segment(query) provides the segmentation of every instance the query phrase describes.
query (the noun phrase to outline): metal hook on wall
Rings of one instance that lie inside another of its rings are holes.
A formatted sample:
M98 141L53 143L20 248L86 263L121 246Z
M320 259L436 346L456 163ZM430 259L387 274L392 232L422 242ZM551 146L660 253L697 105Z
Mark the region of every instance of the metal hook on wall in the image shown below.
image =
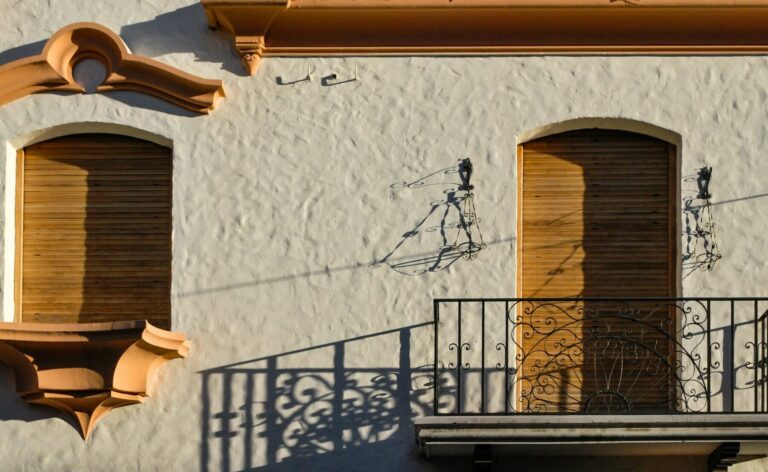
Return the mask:
M314 66L307 66L307 73L305 77L298 79L290 81L285 81L282 76L276 77L276 83L279 85L291 85L304 82L311 82L313 74L316 69Z
M355 65L354 75L345 79L340 79L336 73L333 73L322 78L321 82L323 86L329 86L338 85L346 83L353 82L358 80L358 69Z

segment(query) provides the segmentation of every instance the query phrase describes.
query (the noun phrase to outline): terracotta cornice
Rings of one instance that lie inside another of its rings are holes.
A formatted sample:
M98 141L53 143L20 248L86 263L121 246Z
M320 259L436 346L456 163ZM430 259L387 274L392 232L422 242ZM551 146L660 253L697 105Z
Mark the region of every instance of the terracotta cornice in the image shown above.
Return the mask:
M61 29L51 36L40 54L16 60L0 67L0 106L29 94L52 91L82 93L86 91L73 79L73 69L82 59L95 59L103 64L106 74L104 81L96 88L96 93L117 90L130 90L152 95L198 113L209 113L224 92L221 81L200 78L155 60L131 54L120 37L106 27L93 23L75 23Z
M99 419L114 408L141 402L152 393L154 374L166 361L187 356L188 346L183 335L159 329L144 321L113 323L59 324L24 323L0 323L0 361L13 369L18 395L29 403L49 406L64 412L74 419L82 436L87 439Z
M424 54L535 54L768 54L768 0L542 0L201 0L210 27L223 29L234 35L236 47L249 74L255 73L263 56L277 56Z

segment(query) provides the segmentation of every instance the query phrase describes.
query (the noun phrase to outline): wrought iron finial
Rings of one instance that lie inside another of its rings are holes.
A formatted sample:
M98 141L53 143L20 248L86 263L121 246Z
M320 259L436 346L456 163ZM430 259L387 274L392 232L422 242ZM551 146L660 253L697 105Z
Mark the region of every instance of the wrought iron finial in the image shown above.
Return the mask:
M697 197L698 199L707 200L711 198L711 194L709 192L709 186L712 173L712 167L703 167L699 169L697 179L697 184L699 191Z
M459 190L464 191L470 191L474 188L471 184L471 178L473 170L473 166L471 162L470 158L465 158L460 161L459 168L459 175L462 182L461 187L460 185Z
M458 168L459 176L461 180L461 184L458 189L466 194L458 200L462 205L459 226L455 240L452 246L453 249L463 252L465 259L470 260L475 259L479 251L485 249L487 246L483 239L479 224L480 220L477 216L474 201L474 195L472 191L474 187L471 183L471 178L473 171L473 166L470 158L465 158L460 161ZM459 244L459 238L462 233L466 236L468 242ZM478 242L473 237L473 228L477 229Z

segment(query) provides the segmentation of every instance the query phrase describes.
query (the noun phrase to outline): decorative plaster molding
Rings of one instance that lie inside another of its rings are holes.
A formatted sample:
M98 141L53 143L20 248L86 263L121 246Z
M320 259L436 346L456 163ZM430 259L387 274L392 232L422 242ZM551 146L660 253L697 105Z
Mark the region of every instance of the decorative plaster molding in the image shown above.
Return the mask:
M152 59L131 54L120 37L106 27L93 23L76 23L67 26L54 33L44 46L42 53L13 61L0 67L0 106L19 98L35 93L54 91L85 93L84 88L73 79L73 69L83 59L96 59L104 66L106 74L102 83L96 89L96 93L117 90L130 90L152 95L198 113L209 113L214 107L218 99L225 95L221 81L200 78Z
M254 75L256 72L261 62L265 47L265 41L263 36L237 36L235 45L238 52L241 57L241 60L249 75Z
M601 0L201 0L210 27L223 29L234 35L236 47L249 74L254 74L263 56L325 56L329 55L444 54L555 54L559 55L610 54L768 54L768 0L638 0L633 2Z
M112 409L141 402L152 394L155 372L169 360L184 357L188 354L188 343L181 334L159 329L146 322L130 322L69 324L17 323L0 323L0 360L14 370L17 392L27 403L45 405L63 411L74 419L82 436L87 439L98 421Z

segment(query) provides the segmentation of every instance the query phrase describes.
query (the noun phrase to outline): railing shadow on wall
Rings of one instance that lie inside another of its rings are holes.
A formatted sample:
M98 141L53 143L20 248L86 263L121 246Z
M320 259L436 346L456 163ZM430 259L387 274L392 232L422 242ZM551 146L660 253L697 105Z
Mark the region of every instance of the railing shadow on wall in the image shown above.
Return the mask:
M460 465L453 461L447 463L422 460L414 443L412 417L432 414L432 365L414 366L411 360L412 334L418 330L427 337L433 323L428 322L210 369L202 372L202 409L200 471L210 471L299 470L395 470L420 460L425 470L449 470ZM365 353L375 350L378 354L392 352L389 366L367 366Z

